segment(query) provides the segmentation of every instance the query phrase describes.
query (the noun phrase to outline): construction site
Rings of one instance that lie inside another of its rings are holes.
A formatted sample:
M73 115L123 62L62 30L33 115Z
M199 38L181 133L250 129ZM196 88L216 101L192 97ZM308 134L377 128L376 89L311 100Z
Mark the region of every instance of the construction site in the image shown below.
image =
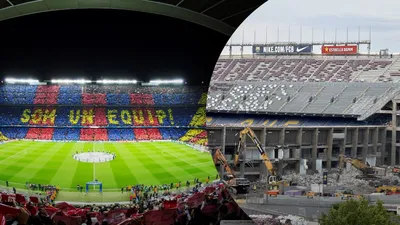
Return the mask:
M392 83L309 83L273 82L235 82L211 82L207 105L208 146L220 155L224 156L224 160L213 158L221 175L231 182L236 187L235 181L246 184L239 192L247 188L247 192L265 193L265 183L269 184L268 189L282 195L305 195L310 192L315 195L344 196L354 196L379 192L387 194L400 194L400 181L398 165L400 161L397 121L399 112L398 98L400 86ZM268 106L263 105L266 100ZM229 101L233 107L229 108Z

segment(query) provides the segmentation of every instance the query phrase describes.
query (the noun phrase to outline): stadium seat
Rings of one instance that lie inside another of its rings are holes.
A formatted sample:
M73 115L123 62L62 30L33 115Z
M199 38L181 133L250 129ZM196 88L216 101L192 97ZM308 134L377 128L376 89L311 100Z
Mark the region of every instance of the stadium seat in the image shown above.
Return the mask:
M377 57L363 58L359 59L346 57L324 58L294 57L283 56L279 57L273 56L273 57L241 59L219 59L213 71L212 81L279 81L302 82L324 82L322 81L341 82L356 81L383 82L392 81L393 77L385 70L394 62L391 59L383 60Z
M9 139L20 139L24 138L33 139L58 140L111 140L115 141L142 140L156 140L167 139L177 140L184 136L189 129L176 127L205 127L204 104L206 99L205 88L173 87L149 87L92 85L4 85L0 87L1 104L11 104L15 106L0 108L0 125L4 126L0 130ZM34 107L31 105L53 105L51 106L38 106ZM129 107L129 105L140 105L140 107Z
M58 100L58 104L63 105L77 105L81 104L82 89L80 86L76 85L62 85L60 88Z
M36 91L36 95L34 100L34 104L45 104L50 105L48 104L54 105L52 104L57 104L58 100L58 95L60 87L61 86L55 85L39 85Z

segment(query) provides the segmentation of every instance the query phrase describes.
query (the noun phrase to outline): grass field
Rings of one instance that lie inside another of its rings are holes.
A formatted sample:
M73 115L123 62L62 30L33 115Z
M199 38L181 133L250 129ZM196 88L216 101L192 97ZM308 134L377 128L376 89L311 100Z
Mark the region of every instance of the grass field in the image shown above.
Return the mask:
M209 176L214 179L217 173L210 154L200 152L186 145L172 142L147 142L127 143L69 142L47 142L17 141L0 145L0 185L5 185L5 180L9 181L10 186L23 187L25 182L57 185L64 191L75 191L78 184L83 185L87 182L93 180L94 174L97 179L102 182L104 191L116 191L127 185L142 184L148 185L176 183L180 181L184 184L188 180L192 182L195 177L203 180ZM93 163L77 162L72 155L77 151L87 152L93 148L113 152L117 157L112 162L98 163L94 167Z

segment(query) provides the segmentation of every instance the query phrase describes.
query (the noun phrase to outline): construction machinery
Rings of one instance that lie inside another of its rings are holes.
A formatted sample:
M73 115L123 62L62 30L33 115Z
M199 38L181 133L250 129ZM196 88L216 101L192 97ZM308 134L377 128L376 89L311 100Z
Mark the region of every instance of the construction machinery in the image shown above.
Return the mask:
M236 177L234 172L230 166L229 165L225 157L220 150L221 149L217 149L213 155L214 164L220 163L224 168L228 175L223 177L220 177L224 180L226 180L226 184L231 187L235 189L236 189L237 193L248 193L249 191L250 186L250 182L248 179L244 178L238 178Z
M256 146L267 169L269 173L268 180L269 184L274 185L280 185L278 184L282 183L285 185L289 185L289 182L282 180L282 178L277 172L271 161L268 157L264 149L261 144L261 143L252 129L248 127L247 127L240 131L239 141L237 149L235 153L234 160L234 164L236 167L239 162L239 155L244 145L244 142L246 135L251 139Z
M364 174L356 176L357 177L354 178L367 180L376 179L375 172L373 168L368 165L368 163L364 163L362 160L355 158L353 158L345 157L343 154L339 155L339 175L337 179L339 180L339 177L343 170L345 163L350 162L352 166L361 171Z

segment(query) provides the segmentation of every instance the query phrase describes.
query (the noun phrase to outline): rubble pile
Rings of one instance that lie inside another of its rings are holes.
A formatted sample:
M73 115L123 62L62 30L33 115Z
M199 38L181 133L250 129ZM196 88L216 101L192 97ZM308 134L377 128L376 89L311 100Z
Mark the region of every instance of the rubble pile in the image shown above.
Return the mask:
M385 178L387 178L389 180L389 184L387 185L400 185L400 177L394 173L392 171L393 167L389 166L388 168L387 166L387 170Z
M249 216L253 221L255 224L260 225L282 225L289 221L290 221L290 224L295 225L307 225L307 221L304 218L296 216L291 215L274 217L270 215L249 215Z
M358 175L363 174L355 168L353 166L350 170L346 170L340 175L338 183L337 180L339 174L336 172L328 173L328 186L341 187L352 189L355 193L359 194L363 194L373 192L374 188L370 186L368 181L354 178ZM317 173L315 174L309 175L293 174L283 175L283 179L291 181L297 183L298 186L305 186L309 187L311 184L315 184L322 183L322 175Z

